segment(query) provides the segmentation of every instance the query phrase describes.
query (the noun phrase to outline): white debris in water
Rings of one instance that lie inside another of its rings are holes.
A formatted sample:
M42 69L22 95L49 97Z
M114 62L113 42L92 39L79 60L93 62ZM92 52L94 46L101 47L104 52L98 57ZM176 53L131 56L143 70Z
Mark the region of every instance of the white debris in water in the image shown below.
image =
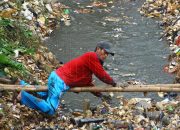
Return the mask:
M114 68L115 72L116 71L120 70L118 68Z
M122 75L124 77L125 77L135 76L137 74L133 73L129 73L125 74L119 74Z

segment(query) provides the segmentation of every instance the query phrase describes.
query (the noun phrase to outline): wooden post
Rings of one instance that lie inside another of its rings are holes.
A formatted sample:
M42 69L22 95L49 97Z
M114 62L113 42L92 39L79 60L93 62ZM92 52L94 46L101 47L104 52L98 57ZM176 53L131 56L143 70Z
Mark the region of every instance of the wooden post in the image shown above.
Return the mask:
M84 99L83 102L83 112L85 116L87 111L88 110L90 109L90 100L88 99Z

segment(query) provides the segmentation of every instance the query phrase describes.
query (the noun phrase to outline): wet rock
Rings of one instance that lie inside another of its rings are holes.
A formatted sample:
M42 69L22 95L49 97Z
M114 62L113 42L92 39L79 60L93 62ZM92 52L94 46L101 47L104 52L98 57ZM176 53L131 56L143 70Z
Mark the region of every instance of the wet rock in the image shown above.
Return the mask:
M165 115L162 119L162 125L166 126L170 124L170 118L166 116Z
M148 109L152 107L150 102L149 104L147 101L143 100L139 102L136 104L136 107L141 107L145 109Z
M145 115L147 117L151 120L160 120L164 117L164 113L161 111L154 111L152 112L146 112Z

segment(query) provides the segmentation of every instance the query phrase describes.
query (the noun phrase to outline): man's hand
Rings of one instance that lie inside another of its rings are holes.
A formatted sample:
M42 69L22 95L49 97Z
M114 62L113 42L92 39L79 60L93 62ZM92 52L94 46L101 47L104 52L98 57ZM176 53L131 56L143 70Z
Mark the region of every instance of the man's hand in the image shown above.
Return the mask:
M114 82L112 85L114 87L118 86L116 85L118 84Z

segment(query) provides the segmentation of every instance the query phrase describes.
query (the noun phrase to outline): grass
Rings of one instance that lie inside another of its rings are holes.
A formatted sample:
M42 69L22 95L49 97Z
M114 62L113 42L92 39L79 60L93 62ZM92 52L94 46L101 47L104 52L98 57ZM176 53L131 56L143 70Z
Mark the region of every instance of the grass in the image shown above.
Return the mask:
M11 19L1 18L0 19L0 72L10 76L11 78L12 74L10 73L15 72L22 76L22 77L27 76L28 72L29 73L27 69L25 68L23 64L17 61L15 55L15 50L19 50L17 51L20 52L20 55L26 55L24 54L33 55L36 51L36 50L41 43L39 38L37 36L33 35L33 32L24 24Z

